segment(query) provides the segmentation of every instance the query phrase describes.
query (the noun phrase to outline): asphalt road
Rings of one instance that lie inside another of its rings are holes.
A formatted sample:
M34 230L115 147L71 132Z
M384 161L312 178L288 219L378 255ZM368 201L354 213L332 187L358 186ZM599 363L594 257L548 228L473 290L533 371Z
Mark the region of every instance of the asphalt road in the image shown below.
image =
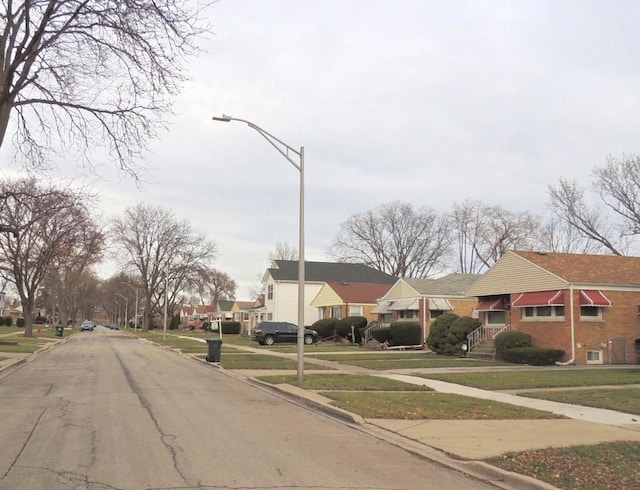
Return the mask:
M93 332L82 332L0 378L0 489L266 489L300 488L309 490L340 489L485 489L494 487L437 465L335 419L308 409L200 362L135 338L98 328Z

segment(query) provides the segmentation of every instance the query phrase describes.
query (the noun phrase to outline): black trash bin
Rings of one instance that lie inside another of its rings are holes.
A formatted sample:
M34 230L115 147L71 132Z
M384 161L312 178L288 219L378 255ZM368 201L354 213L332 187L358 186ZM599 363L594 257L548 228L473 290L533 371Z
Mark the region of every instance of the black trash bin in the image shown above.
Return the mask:
M207 339L208 347L208 355L206 359L209 362L221 362L221 353L222 339L215 338L213 339Z
M59 325L55 327L55 336L60 337L64 336L63 335L63 326Z

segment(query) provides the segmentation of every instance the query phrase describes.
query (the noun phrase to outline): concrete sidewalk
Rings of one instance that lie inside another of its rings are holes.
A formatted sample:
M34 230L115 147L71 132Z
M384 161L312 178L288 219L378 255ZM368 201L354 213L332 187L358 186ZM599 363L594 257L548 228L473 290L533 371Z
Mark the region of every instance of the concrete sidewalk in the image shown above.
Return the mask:
M359 424L369 424L419 443L438 449L458 458L480 460L506 453L548 448L595 444L616 441L640 441L640 417L632 414L524 397L509 393L485 390L401 373L383 372L329 361L307 358L311 362L332 368L332 373L364 374L382 377L428 387L438 392L455 394L494 401L553 413L565 418L542 420L420 420L365 419L332 406L330 400L316 393L288 385L278 385L276 389L291 396L303 399L320 409ZM267 374L296 374L292 371L273 372L238 370L239 374L251 379ZM327 372L306 370L306 374ZM434 371L427 369L422 370L414 369L413 372ZM472 368L468 371L483 370Z

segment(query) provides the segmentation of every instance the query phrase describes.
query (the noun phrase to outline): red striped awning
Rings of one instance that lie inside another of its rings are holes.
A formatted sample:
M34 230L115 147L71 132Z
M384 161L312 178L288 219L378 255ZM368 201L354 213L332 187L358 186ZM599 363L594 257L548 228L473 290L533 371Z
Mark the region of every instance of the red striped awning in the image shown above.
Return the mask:
M612 304L610 300L599 290L580 290L580 306L610 307Z
M564 306L564 290L554 290L552 291L526 292L521 294L513 301L512 306L515 307L524 307L547 306Z
M489 297L479 300L478 304L474 309L477 311L504 311L508 310L504 298Z

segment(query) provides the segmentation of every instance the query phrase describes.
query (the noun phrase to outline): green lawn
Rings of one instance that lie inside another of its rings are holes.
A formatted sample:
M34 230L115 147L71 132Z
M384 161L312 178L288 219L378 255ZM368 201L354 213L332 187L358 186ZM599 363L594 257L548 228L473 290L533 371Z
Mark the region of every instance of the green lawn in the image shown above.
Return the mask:
M551 413L485 400L458 395L429 392L385 392L321 391L322 395L332 400L335 406L367 418L410 419L474 420L525 419L548 419L561 418Z
M640 383L640 368L623 368L609 369L605 368L589 369L573 369L565 367L558 368L492 372L447 373L417 374L418 376L489 390L505 390L539 388L571 387L586 386L613 385L633 384Z
M603 388L597 389L587 389L560 391L553 391L531 392L517 393L520 395L534 398L543 399L572 404L608 409L633 414L640 415L640 388L613 388L609 389Z
M373 391L431 391L428 387L416 385L386 378L377 376L354 374L346 374L326 373L319 374L315 373L313 374L306 374L302 383L298 382L297 375L265 376L261 376L257 379L270 383L275 384L285 383L301 387L308 390Z
M335 361L345 364L376 370L434 368L459 367L472 367L503 366L509 364L499 361L485 361L466 358L439 355L431 352L419 351L406 351L402 352L390 351L363 352L350 354L317 354L309 353L309 355L319 359Z

